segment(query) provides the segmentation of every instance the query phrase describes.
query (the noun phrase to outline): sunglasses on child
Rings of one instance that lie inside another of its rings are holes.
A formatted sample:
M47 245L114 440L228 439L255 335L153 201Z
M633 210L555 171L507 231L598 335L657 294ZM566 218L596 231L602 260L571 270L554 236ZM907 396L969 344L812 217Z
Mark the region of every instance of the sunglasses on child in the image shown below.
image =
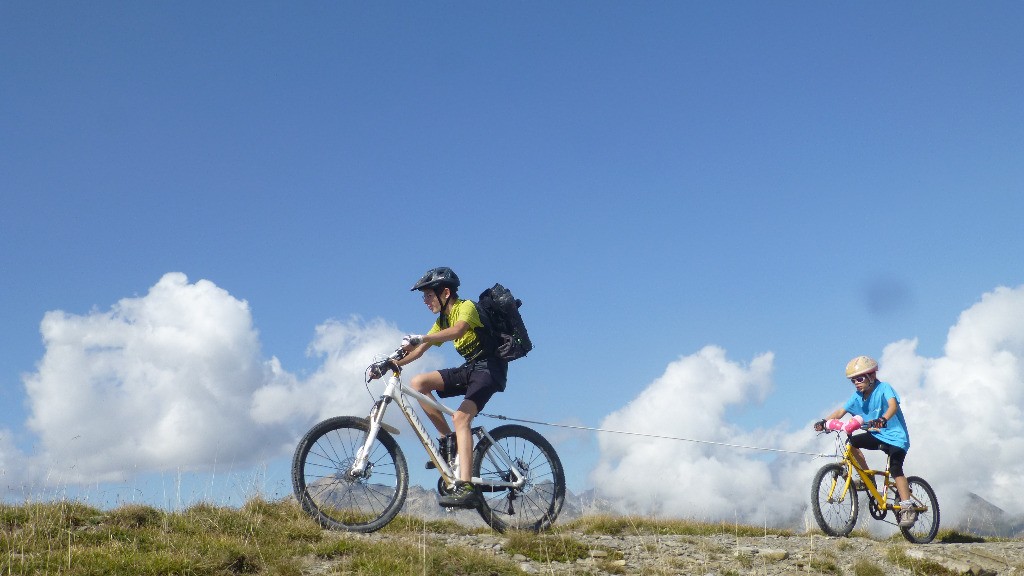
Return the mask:
M850 379L852 383L857 384L863 383L868 379L868 375L860 375L850 378Z

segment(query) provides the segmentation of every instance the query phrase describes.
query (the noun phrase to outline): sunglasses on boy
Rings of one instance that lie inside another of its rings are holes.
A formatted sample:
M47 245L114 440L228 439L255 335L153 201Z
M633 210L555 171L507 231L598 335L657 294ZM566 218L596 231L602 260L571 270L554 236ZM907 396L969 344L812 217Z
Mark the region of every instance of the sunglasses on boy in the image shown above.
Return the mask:
M858 384L866 382L868 379L868 375L860 375L850 378L850 379L853 384Z

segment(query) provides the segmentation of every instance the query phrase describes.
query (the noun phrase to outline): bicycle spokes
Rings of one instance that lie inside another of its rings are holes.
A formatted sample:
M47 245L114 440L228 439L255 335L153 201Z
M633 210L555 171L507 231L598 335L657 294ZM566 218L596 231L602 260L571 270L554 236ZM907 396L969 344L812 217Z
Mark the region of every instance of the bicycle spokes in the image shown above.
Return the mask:
M368 423L365 419L350 417L337 417L320 422L304 436L297 448L292 467L292 477L296 495L302 508L326 528L365 532L377 530L387 524L399 511L407 494L408 479L406 462L400 448L388 432L380 430L370 447L366 446ZM356 456L365 452L365 456Z
M439 465L438 491L444 496L454 484L452 464L434 452L429 434L414 409L413 400L452 416L456 411L425 395L402 385L397 360L402 357L399 350L386 360L373 364L367 374L378 377L389 371L393 373L379 399L375 402L368 418L341 416L327 419L315 425L299 442L292 460L292 482L295 495L302 508L326 528L365 532L381 529L397 515L408 494L408 467L401 449L393 437L400 432L384 422L384 411L391 402L399 408L434 463ZM552 445L534 430L518 425L504 425L487 432L482 426L471 430L477 441L472 462L463 462L462 466L470 466L474 485L484 496L476 509L487 523L500 532L510 528L537 531L550 527L562 508L565 491L565 478L561 463Z
M480 508L481 514L492 527L500 531L512 529L537 531L548 527L561 509L564 499L565 481L561 463L550 444L535 431L519 425L507 425L492 430L488 439L477 446L474 464L474 477L480 478L484 486L484 501Z
M816 474L812 484L811 497L813 514L820 528L827 534L831 536L845 536L849 534L856 523L858 510L858 498L856 492L850 489L850 483L847 471L844 466L838 463L824 465Z

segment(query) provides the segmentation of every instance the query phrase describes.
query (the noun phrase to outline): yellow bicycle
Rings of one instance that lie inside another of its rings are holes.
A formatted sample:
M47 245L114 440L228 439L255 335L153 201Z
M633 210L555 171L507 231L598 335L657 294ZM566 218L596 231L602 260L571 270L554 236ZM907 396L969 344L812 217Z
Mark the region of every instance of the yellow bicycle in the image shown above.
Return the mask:
M812 482L811 499L814 517L821 529L830 536L847 536L852 532L858 519L859 507L855 477L861 480L867 495L869 511L874 519L884 521L890 509L897 517L901 507L895 483L890 477L888 457L885 470L862 469L854 457L849 435L837 432L836 453L840 461L827 464L817 471ZM922 478L915 476L907 476L917 520L912 527L899 527L905 538L912 543L924 544L933 541L939 529L940 515L938 500L931 486ZM883 477L881 491L876 487L875 476ZM825 433L832 432L826 428Z

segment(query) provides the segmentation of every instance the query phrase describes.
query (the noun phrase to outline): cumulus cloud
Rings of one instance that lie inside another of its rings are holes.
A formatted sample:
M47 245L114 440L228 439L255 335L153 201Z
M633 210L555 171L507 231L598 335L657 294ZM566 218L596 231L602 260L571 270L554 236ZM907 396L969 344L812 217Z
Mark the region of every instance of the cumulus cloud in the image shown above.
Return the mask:
M264 453L269 440L281 431L267 426L254 427L249 416L250 396L268 377L260 357L260 346L247 304L205 279L190 285L183 273L166 274L144 297L123 299L108 311L80 316L57 311L45 314L41 327L46 352L36 373L24 379L31 410L28 426L41 439L42 457L60 468L71 470L69 481L119 480L136 470L201 469L219 461L230 463Z
M308 350L310 355L321 359L322 363L315 373L301 380L284 372L275 358L269 367L274 376L271 382L254 393L252 413L257 422L264 424L299 423L304 433L309 423L352 410L357 414L366 414L375 396L370 396L362 384L366 367L379 353L392 349L402 336L395 327L381 320L364 323L354 319L347 322L331 320L317 327L315 338ZM440 367L439 357L429 354L417 363L417 369L433 370ZM389 418L399 418L397 411L391 411ZM290 440L292 449L295 442Z
M9 490L59 483L119 482L143 473L236 469L289 454L300 434L315 421L334 414L365 414L371 399L362 383L364 368L377 354L390 350L403 334L384 320L329 320L317 326L307 353L320 361L316 371L301 377L287 371L275 357L264 358L248 304L207 280L191 282L181 273L169 273L142 296L123 299L107 310L78 315L57 311L47 313L40 326L46 351L35 372L23 377L30 414L26 427L37 436L35 454L21 453L7 430L0 430L0 480ZM813 417L793 428L758 428L730 422L730 413L756 405L772 393L773 354L765 352L747 362L730 359L724 349L712 346L676 360L636 398L604 419L601 428L704 441L690 442L611 434L597 435L598 459L589 482L623 511L697 519L782 524L806 518L809 479L823 462L801 454L763 452L735 446L771 447L792 452L817 453L829 448L806 430ZM915 339L892 342L883 348L880 375L900 392L913 439L906 470L929 480L939 495L945 526L969 518L972 508L963 504L972 492L1013 514L1024 513L1015 488L1024 473L1024 301L1024 286L996 289L961 314L949 332L943 354L937 358L919 356ZM427 370L439 368L440 358L429 354L416 367ZM554 437L560 447L572 442Z
M938 492L945 526L972 521L973 507L966 505L969 493L978 495L1011 514L1024 514L1024 505L1017 496L1019 480L1024 476L1024 328L1024 286L1013 289L999 287L963 313L949 332L943 356L929 359L916 354L917 340L904 340L886 345L880 359L880 377L898 389L910 430L912 445L906 464L907 473L926 478ZM700 519L733 520L750 523L791 524L795 513L806 515L809 481L823 461L797 455L770 455L740 448L607 434L600 438L600 461L590 477L593 484L623 511ZM727 408L761 402L771 390L772 354L759 355L746 365L727 359L724 349L709 347L671 363L664 373L630 403L606 417L601 427L714 442L814 453L830 450L806 432L807 421L799 430L747 429L729 423ZM868 451L870 465L884 467L884 457Z
M264 359L248 305L206 279L190 283L184 274L168 273L145 296L122 299L108 311L93 311L83 316L57 311L46 313L40 328L46 350L36 372L23 378L31 413L26 426L39 437L38 452L30 457L38 478L70 483L119 481L145 472L221 470L245 466L284 454L293 447L298 433L319 416L367 407L366 393L361 384L363 370L376 353L394 345L402 333L383 322L330 321L318 327L309 353L324 358L321 368L310 377L302 380L284 370L276 358ZM20 455L12 447L0 445L0 455L6 460ZM15 469L3 461L5 475Z
M12 439L12 435L9 430L0 429L0 486L4 487L9 491L16 491L22 488L26 483L28 462L25 457L15 445Z
M1024 290L1024 286L1013 289L997 288L961 314L957 322L949 331L943 357L925 358L916 354L917 340L905 340L888 345L882 353L880 376L894 385L903 397L903 407L910 427L912 447L907 460L908 473L926 477L939 494L941 503L945 497L954 503L968 493L974 493L1013 514L1024 514L1024 503L1019 498L1019 483L1024 474L1024 330Z
M763 400L771 390L772 353L758 355L746 366L728 359L723 349L711 346L671 363L663 374L626 406L605 418L601 428L702 441L690 442L611 434L600 436L601 459L590 477L603 496L616 503L622 511L708 520L727 519L756 524L791 519L800 505L798 495L779 491L779 486L794 482L803 472L786 457L787 465L746 449L722 446L726 444L749 446L772 446L793 445L796 440L775 429L750 430L727 423L726 412L730 407Z

